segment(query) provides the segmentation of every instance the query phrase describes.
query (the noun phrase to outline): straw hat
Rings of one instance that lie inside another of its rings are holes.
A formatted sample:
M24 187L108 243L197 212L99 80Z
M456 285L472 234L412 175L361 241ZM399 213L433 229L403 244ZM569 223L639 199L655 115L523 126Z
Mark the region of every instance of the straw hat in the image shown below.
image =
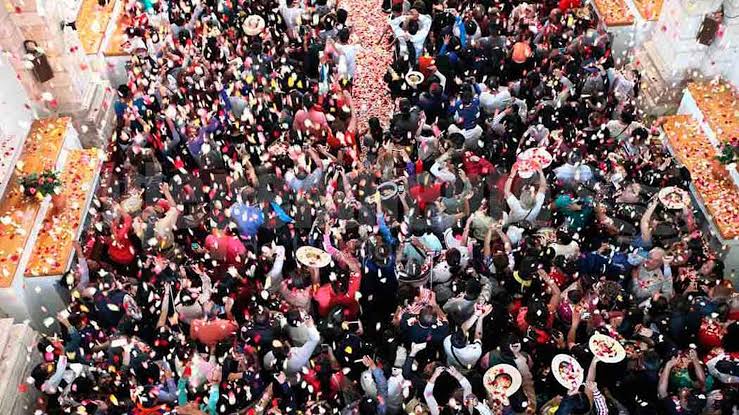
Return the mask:
M412 86L415 86L420 84L424 81L425 77L424 76L421 72L415 71L411 71L406 74L405 79L408 84Z
M522 378L518 369L511 365L507 364L499 364L492 367L485 372L483 379L484 386L488 393L494 396L503 394L507 397L511 396L522 386ZM496 379L501 376L507 376L510 380L510 384L506 386L503 384L496 384Z
M242 27L246 35L251 36L255 36L260 34L264 29L266 25L265 20L261 16L255 15L249 15L245 20Z
M551 366L552 373L555 379L563 386L569 390L576 390L583 382L584 372L582 367L572 356L565 354L558 354L552 359ZM567 370L562 370L563 366Z

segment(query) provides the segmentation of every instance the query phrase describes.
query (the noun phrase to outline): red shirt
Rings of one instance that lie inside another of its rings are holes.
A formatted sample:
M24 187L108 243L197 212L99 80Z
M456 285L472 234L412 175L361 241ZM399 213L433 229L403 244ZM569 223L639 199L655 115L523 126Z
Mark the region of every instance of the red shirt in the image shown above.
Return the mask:
M221 236L211 235L206 236L205 245L207 250L218 260L226 262L228 264L236 264L238 256L242 256L246 253L246 249L242 242L236 237L227 235Z
M325 114L314 107L308 111L300 110L294 115L293 128L299 131L309 134L315 138L331 137L331 131Z
M125 214L123 217L123 224L120 224L120 220L116 219L113 223L112 230L112 237L108 244L108 254L112 260L119 264L126 265L131 263L135 258L135 250L129 238L129 234L132 224L132 220L129 214Z
M411 187L409 191L411 195L415 200L421 209L425 209L426 203L433 203L440 196L441 190L441 183L436 183L430 186L424 186L418 185Z
M360 288L361 278L358 274L354 273L349 278L348 288L346 293L337 294L334 290L332 284L325 284L316 290L313 296L318 306L318 312L321 317L326 317L333 308L340 306L344 308L344 313L345 317L351 320L356 319L359 313L359 305L356 299L356 294Z
M490 172L494 171L494 167L492 163L491 163L485 159L478 156L471 152L466 152L464 158L463 163L464 169L468 177L473 178L473 179L479 176L487 176ZM476 157L474 161L471 158Z
M564 12L571 8L577 8L581 7L581 1L579 0L560 0L559 3L559 9L563 12Z
M238 325L232 320L216 319L211 321L201 320L193 320L190 329L190 337L206 345L214 345L234 335L238 329Z

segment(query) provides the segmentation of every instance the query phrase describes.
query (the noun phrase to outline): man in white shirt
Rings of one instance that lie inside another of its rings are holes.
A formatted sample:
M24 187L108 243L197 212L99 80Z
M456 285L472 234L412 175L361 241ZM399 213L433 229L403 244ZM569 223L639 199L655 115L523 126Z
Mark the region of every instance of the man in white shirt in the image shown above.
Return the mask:
M586 164L582 164L581 157L578 152L571 152L568 162L554 169L555 174L557 179L563 183L570 184L587 183L593 179L593 174L591 168Z
M514 166L505 184L504 191L505 198L510 210L508 218L507 224L511 224L526 220L531 222L536 220L544 204L547 187L546 179L540 167L536 170L539 177L539 184L535 194L532 186L525 186L522 192L520 200L512 193L511 189L513 180L516 176L518 171L517 165Z
M447 357L447 361L448 365L455 367L464 373L472 369L480 358L482 354L482 342L481 342L484 318L492 311L492 306L488 305L477 308L472 316L462 324L461 329L446 337L443 342L443 346ZM474 341L469 342L467 338L467 330L475 325Z
M357 55L361 49L360 45L350 44L350 32L348 28L343 28L338 33L338 42L333 46L340 55L339 61L340 63L339 68L339 72L345 79L353 79L356 71L356 65Z
M302 2L295 0L279 0L279 10L286 24L288 36L294 39L297 38L297 28L299 25L299 21L303 11L303 7Z
M423 55L424 46L426 38L431 28L432 21L431 16L420 14L416 8L411 8L409 14L400 16L390 20L390 26L396 38L400 40L410 40L414 46L416 54L416 60Z
M320 335L312 319L308 315L303 322L307 331L307 341L300 347L294 346L289 348L284 370L287 375L292 377L298 373L307 366L315 348L317 347L320 341ZM269 351L263 358L265 367L271 368L277 361L273 351Z
M502 111L510 105L514 101L507 87L503 87L499 86L497 78L493 77L489 77L485 85L481 84L480 85L481 92L479 97L481 109L488 114L495 114L496 111Z

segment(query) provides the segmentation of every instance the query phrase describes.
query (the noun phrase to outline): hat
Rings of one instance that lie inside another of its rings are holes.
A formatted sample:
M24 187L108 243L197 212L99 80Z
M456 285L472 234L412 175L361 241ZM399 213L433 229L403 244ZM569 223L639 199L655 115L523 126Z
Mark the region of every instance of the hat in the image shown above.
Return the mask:
M621 344L617 340L612 337L602 334L596 332L596 333L591 336L588 344L591 351L599 360L605 363L617 363L623 360L626 356L625 350Z
M256 15L249 15L245 20L242 27L246 35L250 36L254 36L259 35L263 31L265 27L265 23L264 19L260 16Z
M569 390L575 390L582 384L584 377L584 372L582 366L572 356L565 354L558 354L552 359L551 366L551 370L554 377L560 384Z
M420 72L416 71L410 71L406 74L405 79L406 81L409 85L414 86L421 84L424 80L425 79L424 75Z
M485 388L491 396L511 397L521 386L522 380L520 372L514 366L507 364L498 364L487 370L484 375L483 382ZM508 384L500 379L505 377L509 378Z

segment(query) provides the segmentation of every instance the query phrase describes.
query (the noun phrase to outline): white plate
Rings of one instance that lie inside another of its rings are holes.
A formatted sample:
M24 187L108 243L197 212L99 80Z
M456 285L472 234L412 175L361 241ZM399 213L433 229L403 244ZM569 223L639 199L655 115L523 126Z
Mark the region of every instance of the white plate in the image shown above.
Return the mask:
M303 246L298 248L295 255L297 260L304 265L310 267L321 268L326 266L330 263L331 259L330 255L323 250L310 246Z
M682 209L690 203L690 197L688 193L684 190L680 188L673 186L662 188L658 194L658 197L661 203L668 209L672 209L677 210Z
M589 340L589 347L592 353L601 361L605 363L617 363L623 360L626 355L625 350L621 344L613 338L596 332Z

